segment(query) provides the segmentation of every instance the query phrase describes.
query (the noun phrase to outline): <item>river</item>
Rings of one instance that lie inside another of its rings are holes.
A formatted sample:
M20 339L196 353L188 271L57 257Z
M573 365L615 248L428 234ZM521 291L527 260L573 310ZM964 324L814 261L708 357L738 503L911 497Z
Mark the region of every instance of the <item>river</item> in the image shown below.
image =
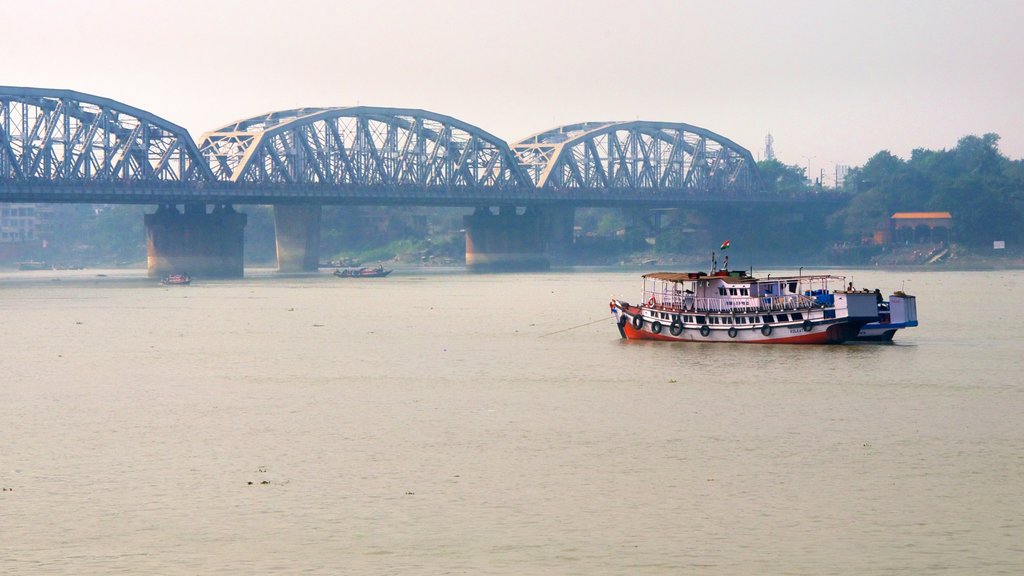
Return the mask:
M611 295L639 299L639 272L576 269L534 274L474 275L457 270L399 270L386 279L339 279L329 275L286 276L256 269L239 281L197 281L190 287L160 287L137 271L0 272L0 574L445 574L658 575L679 574L1021 574L1024 570L1024 352L1021 323L1024 272L845 271L857 286L917 294L920 327L899 332L891 345L800 346L635 342L621 340L607 308Z

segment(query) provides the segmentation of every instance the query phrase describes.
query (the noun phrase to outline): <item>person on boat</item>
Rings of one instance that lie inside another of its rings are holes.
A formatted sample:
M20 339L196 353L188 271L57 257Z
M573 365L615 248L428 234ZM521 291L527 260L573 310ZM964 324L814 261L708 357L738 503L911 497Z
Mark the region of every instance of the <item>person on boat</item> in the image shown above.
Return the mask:
M852 281L850 283L849 281L847 288L847 292L854 292L855 290Z
M884 300L883 296L881 293L880 289L876 288L874 291L875 297L876 297L876 301L878 304L882 304Z

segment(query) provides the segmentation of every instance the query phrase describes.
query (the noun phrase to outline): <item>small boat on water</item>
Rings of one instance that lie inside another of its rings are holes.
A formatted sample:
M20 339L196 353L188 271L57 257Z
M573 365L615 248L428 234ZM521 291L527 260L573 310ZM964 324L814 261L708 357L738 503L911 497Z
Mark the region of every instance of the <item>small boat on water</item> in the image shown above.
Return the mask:
M384 269L382 265L375 268L371 267L336 269L333 273L335 276L345 278L376 278L385 277L391 273L392 269Z
M172 274L164 277L161 281L161 285L190 285L192 278L187 274Z
M894 292L887 301L883 299L879 290L874 292L879 313L879 320L864 325L854 340L862 341L891 342L897 330L918 326L916 303L916 297L908 295L901 291Z
M845 277L829 275L805 275L757 278L742 271L714 270L710 273L698 272L660 272L644 274L641 305L613 298L609 305L621 336L626 339L690 342L782 343L789 344L828 344L841 343L856 338L865 325L879 321L879 311L875 294L844 289Z
M46 262L32 260L34 261L28 261L20 262L18 269L22 271L28 271L49 270L53 269L52 265Z

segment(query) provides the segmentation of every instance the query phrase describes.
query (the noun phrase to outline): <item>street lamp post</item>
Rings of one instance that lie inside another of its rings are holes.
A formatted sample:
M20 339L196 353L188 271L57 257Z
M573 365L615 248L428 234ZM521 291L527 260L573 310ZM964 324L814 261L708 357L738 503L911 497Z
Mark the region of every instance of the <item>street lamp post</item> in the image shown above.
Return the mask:
M810 161L816 157L810 156L801 156L806 160L807 164L807 168L806 177L809 182L812 182L811 176L810 165L811 167Z

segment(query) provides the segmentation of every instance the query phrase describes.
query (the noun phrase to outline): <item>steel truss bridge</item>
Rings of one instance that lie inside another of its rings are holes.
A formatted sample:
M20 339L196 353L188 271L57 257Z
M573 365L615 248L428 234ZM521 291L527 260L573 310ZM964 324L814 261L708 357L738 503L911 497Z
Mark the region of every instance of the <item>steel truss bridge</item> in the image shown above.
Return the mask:
M511 145L484 130L448 116L422 110L360 106L292 109L245 119L208 132L196 143L184 128L148 112L107 98L66 90L0 87L0 202L126 203L143 204L287 204L291 203L436 206L539 205L671 207L706 201L794 201L767 193L750 152L729 139L702 128L682 123L640 121L576 123L543 132Z

